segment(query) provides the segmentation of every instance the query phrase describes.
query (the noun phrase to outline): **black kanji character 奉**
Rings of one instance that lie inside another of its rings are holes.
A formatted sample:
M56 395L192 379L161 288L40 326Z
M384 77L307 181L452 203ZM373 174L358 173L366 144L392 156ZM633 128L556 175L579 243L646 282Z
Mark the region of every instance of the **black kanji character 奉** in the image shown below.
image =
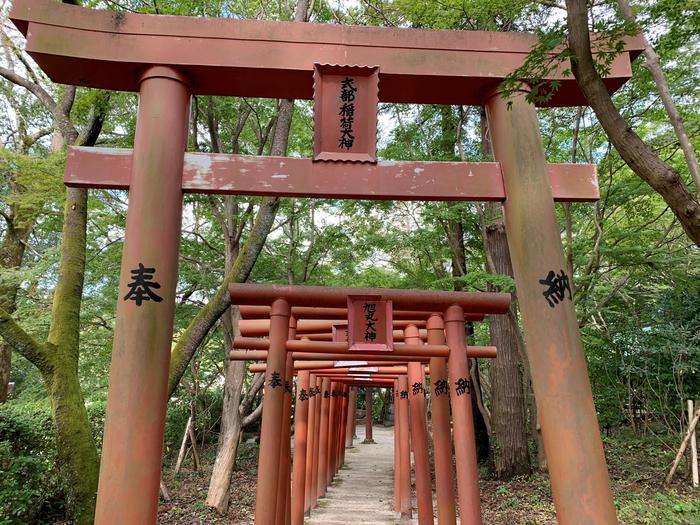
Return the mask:
M547 287L542 293L550 307L553 308L565 299L565 292L568 292L568 298L572 301L572 294L568 275L562 269L558 275L554 271L550 271L544 280L539 280L539 283Z
M447 395L448 393L448 384L447 380L443 379L439 380L437 380L434 384L434 388L435 396L438 397L441 395Z
M459 378L456 382L456 392L458 396L460 396L466 393L470 393L471 388L471 384L469 379L465 378Z
M424 392L423 384L420 382L415 382L412 386L412 391L413 395L419 395L419 394Z
M408 399L408 391L404 390L403 389L400 393L400 398L403 399Z
M302 388L299 392L299 396L298 397L299 401L305 401L309 399L309 395L308 395L306 390Z
M330 393L328 391L324 391L323 393L323 397L327 399L328 398L330 398Z
M282 386L281 377L279 372L271 372L271 377L268 383L271 388L276 388Z
M160 284L152 280L156 271L156 268L147 268L140 262L139 267L131 272L133 281L127 285L130 289L128 293L124 296L124 300L131 300L135 301L137 306L141 306L144 301L162 302L162 298L153 292L152 289L160 289Z

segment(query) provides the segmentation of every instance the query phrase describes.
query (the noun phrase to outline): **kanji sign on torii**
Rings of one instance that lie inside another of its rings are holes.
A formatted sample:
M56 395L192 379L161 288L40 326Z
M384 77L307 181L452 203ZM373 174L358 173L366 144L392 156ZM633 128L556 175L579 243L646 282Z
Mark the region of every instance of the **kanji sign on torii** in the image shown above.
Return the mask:
M498 92L500 82L523 62L537 38L529 34L401 29L144 15L86 9L45 0L15 0L9 17L27 38L26 49L53 82L140 93L134 150L69 149L65 184L81 187L130 189L96 517L96 523L155 523L156 517L173 319L183 192L373 199L434 200L491 200L504 202L505 220L557 515L562 523L611 524L616 518L573 303L563 283L568 283L553 200L594 200L599 196L593 166L546 165L535 110L518 91L507 103ZM377 101L406 103L485 105L496 163L375 162L371 124L356 117L356 109L320 96L334 116L322 106L313 159L229 156L185 153L190 96L209 95L312 99L315 75L329 74L328 88L347 100L378 80ZM546 77L561 86L546 103L551 106L584 105L585 100L563 63ZM604 82L612 93L631 77L631 60L642 51L640 42L632 39L610 65ZM464 319L448 308L445 321L453 327ZM271 324L280 318L278 302L272 302ZM457 330L451 330L448 345L459 345ZM266 402L266 413L275 413L282 405ZM364 77L344 68L360 68Z

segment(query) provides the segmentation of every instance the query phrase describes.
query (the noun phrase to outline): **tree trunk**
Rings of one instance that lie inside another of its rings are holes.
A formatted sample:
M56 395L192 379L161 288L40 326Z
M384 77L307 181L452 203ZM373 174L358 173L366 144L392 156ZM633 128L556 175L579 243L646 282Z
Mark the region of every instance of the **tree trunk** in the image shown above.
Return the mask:
M87 215L87 191L83 189L67 188L58 279L53 299L52 318L48 339L48 346L51 352L49 357L52 364L49 373L44 373L52 408L52 413L57 435L57 447L60 466L67 481L68 505L69 513L75 524L93 524L96 494L99 471L99 459L79 382L78 371L80 327L80 312L84 277Z
M228 508L231 476L235 465L241 430L241 415L240 411L242 387L244 383L246 371L246 363L242 361L228 362L225 369L224 395L218 449L211 477L206 501L206 505L217 509L218 513L225 513ZM238 332L238 326L239 312L237 307L232 307L229 313L225 314L222 319L224 326L225 355L224 359L228 361L228 350L232 348L233 338Z
M58 360L50 373L44 377L51 402L52 415L56 431L56 440L59 468L66 482L68 515L72 517L72 523L79 525L89 525L93 523L96 498L96 492L99 473L99 458L79 382L77 360L66 359Z
M262 200L256 219L247 239L224 281L205 307L201 309L180 337L172 351L169 378L169 396L173 393L193 356L217 321L230 306L228 284L246 282L270 231L280 204L279 197L267 197ZM294 104L293 100L281 100L271 150L273 156L286 156Z
M6 233L0 246L0 268L7 270L18 270L22 263L25 250L26 242L32 229L34 218L27 220L20 215L20 208L13 205L6 228ZM11 346L0 340L0 403L4 403L7 399L11 366L11 359L12 351ZM16 309L16 299L19 288L19 283L11 278L7 284L0 284L0 306L9 314L13 314ZM14 184L10 183L11 188L13 188Z
M506 480L516 476L530 474L530 462L526 426L526 415L518 345L519 335L517 329L507 316L492 316L489 323L491 341L498 349L498 357L491 362L491 435L492 457L494 474L497 479ZM493 263L492 273L513 276L504 225L500 220L486 225L485 245L489 253L489 262ZM515 315L515 297L510 306L512 315ZM494 208L501 205L495 204L487 207Z
M59 468L66 482L67 500L67 511L71 522L80 525L93 523L99 468L99 459L80 386L78 371L80 328L80 312L84 280L86 244L87 204L87 189L67 188L64 210L58 276L53 296L51 321L47 342L41 345L25 332L6 310L0 304L0 334L6 342L38 368L42 375L51 402L53 423L56 431ZM31 92L52 115L55 131L53 144L54 150L62 149L65 144L94 145L100 133L104 119L109 109L109 93L99 93L90 113L89 123L80 135L70 119L76 88L67 86L63 100L57 101L33 79L23 78L13 71L0 66L0 75Z
M700 203L691 193L675 169L664 161L635 133L616 108L597 70L592 56L588 23L587 0L566 0L568 36L569 47L574 56L571 61L573 73L580 88L609 138L622 158L635 173L661 195L681 224L689 238L700 247Z
M470 368L473 372L471 378L475 395L472 396L472 410L478 460L482 462L488 460L490 453L489 432L487 420L488 416L479 401L482 389L477 366L471 366L472 359L470 362ZM451 253L452 261L452 276L457 277L466 276L467 268L466 251L464 241L464 230L460 215L459 209L453 208L459 204L451 204L456 219L451 217L444 227ZM438 145L440 156L446 160L454 160L454 148L458 140L460 123L455 117L451 106L440 106L441 122L441 137ZM463 282L455 279L453 287L455 291L462 291L464 287ZM473 326L468 325L468 332L472 330Z
M638 34L642 37L645 48L644 53L647 62L641 66L649 71L654 81L667 114L677 136L697 192L700 194L700 172L695 152L686 132L682 118L676 107L663 71L660 58L641 30ZM636 24L636 19L629 4L628 0L617 0L623 17L627 21Z

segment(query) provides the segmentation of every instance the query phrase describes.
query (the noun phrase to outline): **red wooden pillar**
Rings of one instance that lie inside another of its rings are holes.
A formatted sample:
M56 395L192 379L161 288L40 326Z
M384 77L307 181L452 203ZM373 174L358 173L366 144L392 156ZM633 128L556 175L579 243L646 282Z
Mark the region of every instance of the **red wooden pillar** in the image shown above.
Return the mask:
M432 501L432 491L428 445L424 374L422 362L409 362L407 366L408 372L408 381L410 412L410 428L413 453L418 515L418 521L420 525L434 524ZM413 325L409 325L404 331L404 336L406 344L421 344L421 339L417 328Z
M321 434L322 406L323 398L323 385L324 379L317 376L316 383L316 396L315 407L316 415L314 423L314 435L315 433L313 456L311 495L311 508L315 508L320 493L318 488L319 472L319 457Z
M292 525L303 525L305 505L305 482L307 463L307 456L309 409L309 389L310 375L308 371L299 371L298 375L294 422L295 426L294 439L294 452L291 519Z
M339 450L340 459L338 463L338 471L345 463L345 456L346 434L349 419L348 414L349 385L343 385L342 390L342 397L341 401L342 405L342 413L340 429L339 433L340 437L338 446Z
M284 406L282 418L282 427L281 444L279 452L279 471L280 481L278 485L276 519L276 525L289 525L291 521L291 470L290 466L291 458L291 424L293 373L293 359L291 353L287 353L285 364L284 389ZM296 339L296 320L290 316L287 340L292 340Z
M346 430L345 435L345 448L354 448L353 444L354 428L357 399L357 387L350 387L348 395L348 413Z
M330 378L323 378L322 389L322 398L320 428L319 450L318 459L317 492L317 498L325 497L328 478L328 430L330 402Z
M372 426L373 422L372 401L372 389L368 387L365 387L365 413L366 411L365 420L365 438L363 443L368 444L372 444L376 442L373 439Z
M567 276L560 235L535 108L526 101L526 92L517 92L506 101L497 92L488 100L486 108L494 154L502 169L507 198L504 204L505 225L524 327L526 345L558 519L563 523L613 524L617 521L597 419L571 292L571 276ZM562 296L552 295L554 290L562 290Z
M411 517L411 486L410 463L410 446L408 394L408 383L406 375L399 376L399 430L400 452L400 512L403 517Z
M446 362L446 358L430 358L430 380L432 388L432 399L431 397L434 460L435 464L435 481L436 485L438 524L443 525L456 525L456 514L454 492L454 480L452 472L452 442L450 424L449 392ZM444 325L441 315L431 315L427 321L428 344L445 345Z
M315 374L310 374L308 391L309 401L308 405L307 442L307 446L305 472L304 507L305 515L309 516L309 511L312 506L313 497L312 493L313 481L314 451L316 447L317 438L316 431L316 403L320 401L320 396L315 395L315 390L317 379Z
M95 524L137 523L156 524L166 407L168 395L168 380L177 276L182 207L181 183L187 136L190 94L186 80L176 70L159 66L148 69L141 79L139 105L131 175L125 240L122 259L104 439L98 488Z
M262 421L259 454L255 520L256 525L270 525L275 523L278 489L280 482L279 468L280 448L282 444L283 424L283 417L285 402L285 388L284 384L287 360L286 343L289 329L290 307L285 299L277 299L272 305L270 317L270 344L268 352L264 391L264 407Z
M327 463L325 484L327 488L331 483L335 473L334 466L334 449L333 447L335 439L335 427L337 423L336 405L337 395L337 383L331 380L330 387L329 414L328 423Z
M460 513L460 521L462 525L481 525L480 497L479 490L477 461L471 401L471 385L465 341L464 312L460 306L453 305L448 308L445 314L446 340L450 350L448 365L450 384L450 396L452 407L457 482Z
M401 511L400 504L400 482L401 472L399 427L399 384L398 379L394 381L394 389L393 396L394 404L393 408L394 424L393 432L394 448L394 509L397 513Z

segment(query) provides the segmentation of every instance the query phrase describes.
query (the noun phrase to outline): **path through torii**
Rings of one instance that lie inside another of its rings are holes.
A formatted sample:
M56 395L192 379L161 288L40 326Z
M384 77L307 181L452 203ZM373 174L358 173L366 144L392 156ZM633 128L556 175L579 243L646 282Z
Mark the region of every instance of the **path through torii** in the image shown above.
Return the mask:
M574 307L570 295L553 200L595 200L598 194L593 166L546 165L535 109L519 91L507 103L497 91L500 81L522 63L536 39L527 34L420 30L140 15L85 9L44 0L14 0L10 17L27 38L26 49L54 82L140 93L134 151L69 149L65 183L74 186L130 189L98 498L96 523L155 523L156 518L173 319L183 192L409 200L502 200L508 239L555 504L560 523L617 523ZM185 154L190 96L211 95L315 99L314 159ZM376 162L376 110L378 101L386 102L485 105L496 163ZM612 93L631 77L631 60L642 48L632 40L612 62L605 83ZM562 84L548 104L557 106L584 105L585 101L563 64L547 77Z

